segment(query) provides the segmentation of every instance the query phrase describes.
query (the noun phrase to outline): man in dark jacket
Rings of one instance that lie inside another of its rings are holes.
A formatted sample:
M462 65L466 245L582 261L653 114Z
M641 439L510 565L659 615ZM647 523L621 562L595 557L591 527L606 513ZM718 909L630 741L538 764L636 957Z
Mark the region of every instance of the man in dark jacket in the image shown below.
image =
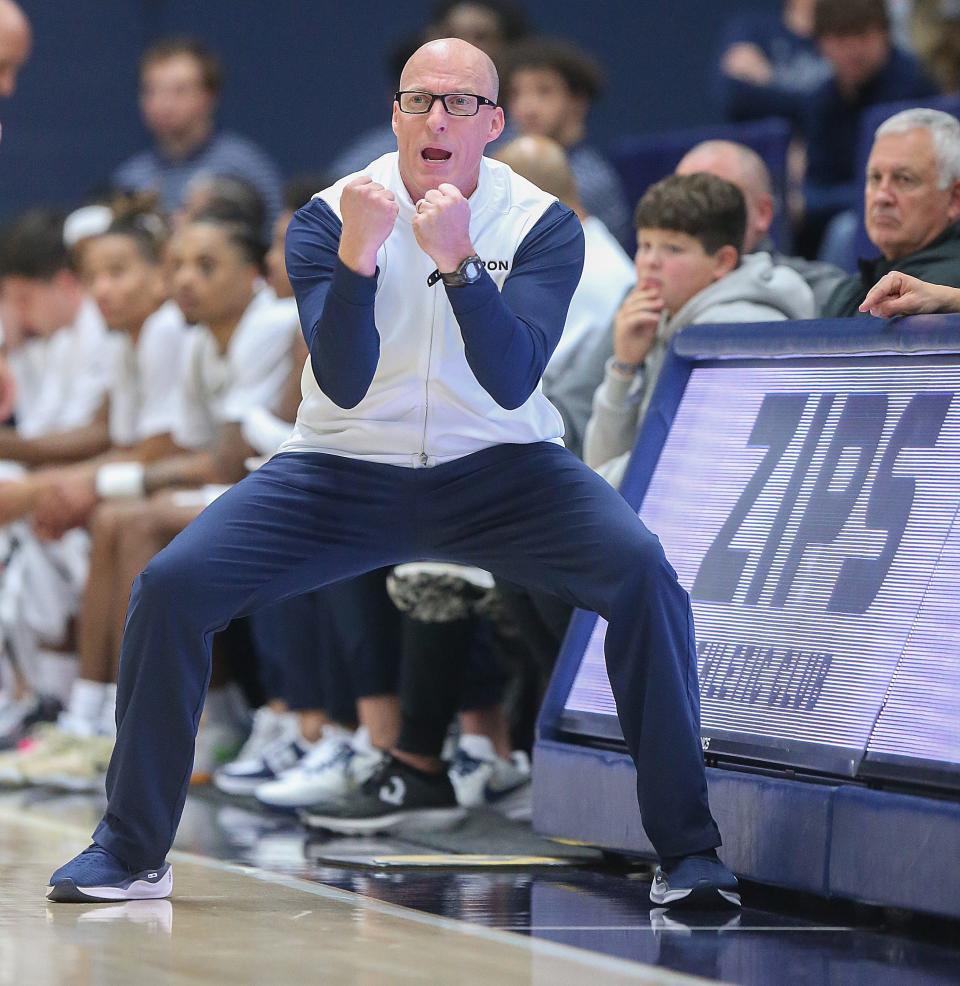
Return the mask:
M952 115L931 109L910 109L894 115L878 127L868 163L865 193L865 224L869 238L882 255L874 260L862 261L860 273L847 278L838 285L822 310L825 317L854 316L873 283L892 269L941 284L960 287L960 232L955 225L960 217L960 124Z
M806 221L801 245L808 250L816 244L825 225L834 214L855 207L858 193L857 151L861 113L869 106L901 100L917 100L920 104L938 93L916 58L894 46L891 41L889 17L884 0L817 0L814 16L814 35L820 50L834 71L809 98L805 128L807 137L807 170L805 188Z

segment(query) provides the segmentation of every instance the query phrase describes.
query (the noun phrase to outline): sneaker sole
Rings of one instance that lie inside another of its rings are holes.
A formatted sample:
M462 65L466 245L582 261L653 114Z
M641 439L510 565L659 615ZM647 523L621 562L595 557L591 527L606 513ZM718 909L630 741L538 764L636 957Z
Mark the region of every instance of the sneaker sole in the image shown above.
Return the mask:
M242 796L252 796L259 787L271 781L265 778L254 779L233 777L214 772L212 780L213 785L224 794Z
M125 900L146 900L167 898L171 895L173 886L172 866L169 866L161 879L154 882L143 880L134 881L128 887L104 886L79 886L71 879L63 879L47 889L46 900L58 903L87 903L94 902L109 903Z
M105 774L95 778L77 778L67 775L43 777L35 777L25 776L24 784L36 787L42 787L74 793L94 793L104 791L105 787Z
M393 832L441 831L454 827L467 815L467 810L461 807L440 809L426 809L413 812L399 812L374 818L346 819L316 814L306 811L300 813L301 819L308 828L348 835L358 835Z
M651 887L649 898L653 904L663 907L680 907L690 909L714 910L720 908L741 908L741 898L739 892L720 889L716 887L697 887L689 890L674 890L663 893L658 893Z

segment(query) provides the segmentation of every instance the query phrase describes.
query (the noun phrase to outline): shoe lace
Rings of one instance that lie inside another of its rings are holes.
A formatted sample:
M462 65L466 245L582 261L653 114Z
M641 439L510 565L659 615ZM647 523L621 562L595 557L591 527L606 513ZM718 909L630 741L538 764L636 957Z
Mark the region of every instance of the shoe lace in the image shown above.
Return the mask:
M337 740L323 741L306 755L301 764L302 769L307 773L319 773L329 769L339 764L348 764L355 755L355 752L350 744Z

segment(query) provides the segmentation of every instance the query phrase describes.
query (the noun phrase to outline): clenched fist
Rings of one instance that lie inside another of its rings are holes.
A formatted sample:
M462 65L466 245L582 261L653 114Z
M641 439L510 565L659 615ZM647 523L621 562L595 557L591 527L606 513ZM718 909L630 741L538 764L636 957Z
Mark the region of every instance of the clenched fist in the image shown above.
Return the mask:
M614 322L614 355L616 360L625 364L639 365L643 363L653 345L664 304L659 292L656 288L638 285L627 295L616 314Z
M364 175L351 181L343 188L340 201L342 224L339 252L340 260L352 270L365 276L371 276L375 273L377 251L393 230L398 213L398 206L393 192Z
M413 220L413 230L420 248L433 259L441 273L449 273L455 270L461 261L475 253L469 234L470 212L469 204L460 191L453 184L442 183L437 189L430 189L417 204L417 213Z

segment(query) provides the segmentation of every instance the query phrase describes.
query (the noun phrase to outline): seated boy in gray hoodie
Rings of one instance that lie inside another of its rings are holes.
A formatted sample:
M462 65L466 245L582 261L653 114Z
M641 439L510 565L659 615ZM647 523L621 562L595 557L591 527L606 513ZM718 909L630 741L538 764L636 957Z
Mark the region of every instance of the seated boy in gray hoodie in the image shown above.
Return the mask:
M812 318L816 312L812 292L801 276L787 266L775 265L767 253L741 254L747 218L743 195L735 185L709 174L672 175L648 188L634 214L638 245L635 257L637 284L620 306L613 324L613 357L607 361L604 380L594 394L592 414L585 431L584 460L617 487L620 481L673 336L683 327L696 323L754 322Z

